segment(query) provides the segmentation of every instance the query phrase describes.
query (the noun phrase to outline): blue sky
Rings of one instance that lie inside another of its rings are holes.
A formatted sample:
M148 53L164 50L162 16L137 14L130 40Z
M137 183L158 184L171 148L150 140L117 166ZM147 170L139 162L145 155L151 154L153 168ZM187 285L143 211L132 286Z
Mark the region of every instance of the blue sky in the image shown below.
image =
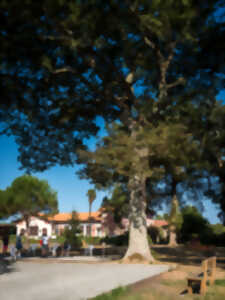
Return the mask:
M77 169L73 167L63 167L57 166L42 173L34 173L33 175L41 179L46 179L52 188L56 190L58 194L59 210L61 212L69 212L74 209L79 212L88 211L88 199L86 195L88 189L93 188L86 180L80 180L75 173ZM24 171L19 170L20 165L17 160L18 152L16 144L13 137L0 136L0 189L4 189L11 184L11 183L15 178L24 174ZM212 223L219 223L217 216L218 211L214 205L207 201L205 203L204 216ZM102 200L105 195L105 192L99 192L98 190L96 199L93 205L93 211L97 210L100 206Z
M88 189L93 188L86 180L80 180L76 174L75 175L76 168L68 167L63 167L57 166L41 173L37 173L31 174L41 179L46 179L49 183L52 188L57 191L58 195L59 209L62 212L69 212L74 209L80 212L84 211L88 211L88 199L86 195ZM15 142L13 137L0 136L0 189L4 189L11 184L11 183L15 178L24 174L24 171L19 170L20 165L17 159L18 153L17 146ZM100 206L102 199L106 194L102 192L97 192L97 197L93 204L93 211L97 210Z

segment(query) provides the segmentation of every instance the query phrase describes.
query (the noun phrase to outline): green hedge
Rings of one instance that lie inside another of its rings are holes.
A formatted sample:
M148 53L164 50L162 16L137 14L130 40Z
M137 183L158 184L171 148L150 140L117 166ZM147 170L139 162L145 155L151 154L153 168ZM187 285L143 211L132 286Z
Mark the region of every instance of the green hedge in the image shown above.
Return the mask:
M127 232L122 235L115 236L111 237L106 237L102 238L102 240L101 241L107 244L117 246L126 246L128 245L128 241L129 237L128 232ZM148 241L150 245L152 244L152 240L149 234L148 237Z

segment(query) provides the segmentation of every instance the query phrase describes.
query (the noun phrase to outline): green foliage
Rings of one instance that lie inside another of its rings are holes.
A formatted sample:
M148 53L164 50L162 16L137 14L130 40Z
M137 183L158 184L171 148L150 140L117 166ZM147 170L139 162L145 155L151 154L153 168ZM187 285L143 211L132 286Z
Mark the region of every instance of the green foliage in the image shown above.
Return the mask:
M57 243L62 244L65 242L65 236L63 235L59 235L57 236L55 237L57 238L51 239L52 244L53 243Z
M216 279L215 281L215 285L224 286L225 288L225 279Z
M102 239L102 243L103 242L110 245L119 246L127 246L128 244L128 232L124 233L123 235L119 235L110 237L107 236Z
M94 189L89 189L87 193L88 199L90 206L92 204L96 197L96 193Z
M28 237L23 235L22 238L22 243L23 245L32 244L38 244L36 245L40 246L40 240ZM10 243L15 244L16 242L16 234L12 234L14 235L10 235Z
M225 245L225 233L224 226L220 224L218 224L214 225L210 224L208 230L202 235L201 240L203 243L213 245L220 247L224 247Z
M77 151L85 148L81 140L96 133L97 127L95 123L96 116L104 117L106 121L117 120L127 127L128 119L146 125L144 121L149 121L156 128L160 122L164 122L165 131L168 123L172 126L177 143L171 142L171 147L176 150L170 155L177 159L176 152L180 145L179 139L183 135L175 134L177 124L190 125L186 120L198 119L199 106L206 108L199 98L209 90L213 97L223 83L217 74L223 71L221 64L224 53L220 37L220 46L214 42L215 52L207 45L224 33L213 17L220 1L205 4L188 1L153 1L149 2L143 1L127 2L122 5L117 1L90 1L79 1L72 3L64 1L56 1L53 6L51 0L34 3L25 0L26 9L22 11L18 0L12 0L9 5L5 0L1 4L1 18L5 20L1 37L1 57L2 65L0 74L6 84L1 85L4 100L7 105L0 108L9 126L6 131L18 136L17 142L27 147L20 147L20 160L23 166L28 169L42 170L58 163L66 165L73 164ZM208 71L212 82L214 77L216 82L209 87L206 83L209 76ZM51 157L45 148L50 140ZM122 163L119 169L124 172L128 164ZM51 99L47 106L42 102L44 98ZM132 141L123 140L128 146L132 146ZM23 68L27 69L20 78ZM132 156L140 162L140 157ZM36 105L42 108L37 111ZM60 143L61 147L54 147Z
M117 178L128 178L138 174L142 176L151 178L151 180L160 180L165 173L164 161L166 165L176 163L181 166L185 165L190 157L193 159L197 151L197 145L188 132L184 125L178 124L159 123L155 128L151 123L147 123L144 127L140 126L136 126L133 135L122 126L115 125L108 128L108 136L104 137L94 152L80 152L80 157L87 165L83 172L86 177L92 179L93 183L105 186L112 183Z
M147 235L148 244L151 245L153 244L152 238L150 234Z
M187 206L182 209L183 223L180 231L179 238L181 242L186 242L195 239L199 240L202 244L220 246L225 246L225 227L219 223L214 225L209 223L200 213L195 207L191 206Z
M85 241L88 245L100 245L102 240L100 237L85 236L81 236L81 239Z
M93 189L89 189L87 192L88 199L89 205L89 219L91 216L91 211L92 205L94 201L96 198L96 191Z
M93 298L90 299L94 300L117 300L121 299L121 297L125 296L127 293L127 288L125 287L118 287L120 288L113 289L111 292L102 294Z
M217 93L224 88L225 60L224 18L217 18L220 9L224 7L224 1L190 1L186 0L150 1L143 0L133 1L62 1L27 1L12 0L0 2L0 17L2 26L0 36L0 88L1 92L0 117L4 125L3 132L14 135L19 146L19 160L23 168L29 171L42 171L56 164L68 166L76 162L86 164L83 176L91 179L94 184L104 187L116 182L127 182L135 177L142 178L143 187L146 179L158 182L168 176L174 176L181 182L195 176L219 176L222 187L224 168L214 168L215 161L224 157L224 103L217 122L215 115L218 110ZM104 118L105 122L118 125L119 129L105 137L94 153L85 153L87 148L86 140L98 132L97 117ZM224 209L224 196L213 198ZM137 186L130 188L130 192L138 196ZM144 187L141 196L136 198L146 201Z
M24 175L15 179L10 186L6 189L5 194L5 200L8 204L9 215L19 214L23 217L28 221L29 217L32 215L36 215L42 212L46 214L56 213L58 204L57 199L57 193L51 188L46 180L39 180L38 178L28 175Z
M107 237L102 238L101 242L103 242L109 245L120 246L126 246L128 245L129 233L127 232L123 233L125 234L110 237L106 236ZM149 245L151 245L153 243L150 235L147 236L147 237Z
M169 215L166 213L162 214L164 215L155 215L157 216L153 219L160 220L164 220L168 221L169 219Z
M6 218L12 214L14 214L16 212L14 207L11 204L10 206L9 200L8 191L6 191L0 190L0 219L2 219Z
M210 226L214 234L218 235L224 233L225 233L225 226L221 224L210 224Z
M122 218L124 217L128 217L129 211L129 192L128 192L126 184L115 184L112 190L111 197L104 197L101 206L104 210L104 212L113 214L112 215L115 223L120 224Z
M80 223L78 219L77 213L74 211L73 210L71 219L68 223L68 225L65 230L64 229L63 235L66 241L70 244L72 248L77 248L81 247L82 243L82 241L81 243L82 238L80 235Z
M191 240L195 237L199 238L202 242L204 239L208 234L210 230L209 223L199 212L196 207L190 206L188 206L182 209L183 223L180 232L180 238L182 242L186 242Z
M149 241L149 245L150 244L154 243L152 244L162 243L164 239L164 236L161 228L156 226L151 225L148 229L148 235L150 239L151 237L151 241Z

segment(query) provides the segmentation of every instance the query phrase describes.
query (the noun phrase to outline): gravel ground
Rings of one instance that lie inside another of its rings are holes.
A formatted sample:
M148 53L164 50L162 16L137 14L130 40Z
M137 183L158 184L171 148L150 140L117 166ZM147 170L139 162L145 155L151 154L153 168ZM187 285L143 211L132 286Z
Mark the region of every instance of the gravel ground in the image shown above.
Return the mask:
M127 285L155 275L157 275L168 270L168 266L162 265L144 265L136 264L130 265L126 264L106 263L95 264L79 263L70 263L24 262L20 261L15 264L12 272L0 275L0 300L14 300L18 299L25 300L74 300L87 299L117 287Z

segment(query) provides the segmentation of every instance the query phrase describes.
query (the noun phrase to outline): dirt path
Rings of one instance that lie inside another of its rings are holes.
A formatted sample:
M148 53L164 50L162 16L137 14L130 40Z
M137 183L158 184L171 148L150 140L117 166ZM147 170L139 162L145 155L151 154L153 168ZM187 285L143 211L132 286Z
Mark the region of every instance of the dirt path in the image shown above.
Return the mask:
M0 276L0 296L1 300L13 300L17 299L30 300L38 300L42 299L47 300L75 300L86 299L111 290L117 287L128 285L143 279L159 274L168 270L168 266L164 265L144 265L136 264L132 265L124 264L111 264L105 263L98 264L64 263L17 262L13 272L4 274Z
M192 273L201 273L201 260L211 255L211 253L194 249L190 249L182 247L172 248L164 246L153 247L159 263L163 263L177 267L173 270L154 277L143 280L134 284L129 287L129 294L124 298L120 298L123 300L130 295L137 295L137 299L148 300L171 300L178 299L181 295L185 300L189 300L197 299L198 295L192 296L187 294L187 277ZM217 262L216 279L221 279L225 281L225 248L216 248ZM221 300L225 299L225 286L217 286L208 287L207 299L214 300ZM204 299L202 297L198 299Z

